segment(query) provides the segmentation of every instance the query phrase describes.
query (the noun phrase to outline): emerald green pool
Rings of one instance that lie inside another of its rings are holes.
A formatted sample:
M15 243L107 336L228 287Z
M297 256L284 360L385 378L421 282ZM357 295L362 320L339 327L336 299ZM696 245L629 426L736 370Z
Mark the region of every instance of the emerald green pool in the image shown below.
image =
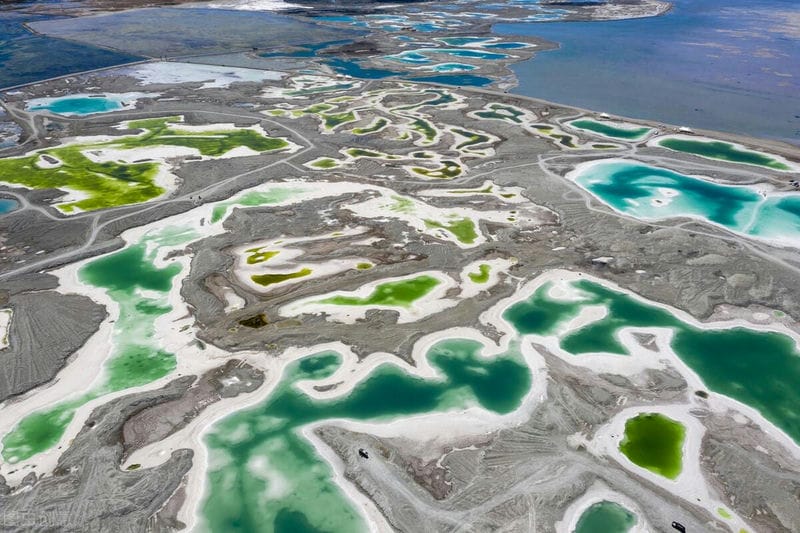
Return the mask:
M636 516L625 508L615 502L603 501L594 504L584 511L577 523L574 533L627 533L637 522Z
M727 142L721 141L668 137L658 141L656 145L672 150L697 155L705 158L759 166L775 170L786 171L791 170L791 167L773 157L768 154L746 149Z
M744 327L707 329L700 329L679 319L667 310L589 280L577 280L571 284L581 292L582 300L574 301L552 298L547 294L552 284L546 284L536 290L530 298L512 305L502 315L520 334L550 335L559 333L561 349L576 356L594 353L606 353L625 357L628 353L618 338L619 329L626 327L659 327L674 330L671 347L680 359L698 375L708 389L735 399L755 409L800 444L800 351L792 338L781 333L749 329ZM581 328L558 331L585 306L602 305L609 309L606 316Z
M317 380L332 375L341 362L336 352L320 353L289 364L274 392L256 408L235 413L215 424L206 438L210 463L202 512L205 527L210 531L227 533L246 532L295 533L299 531L355 533L367 528L351 502L333 482L331 468L298 431L305 425L332 419L349 419L367 421L386 421L401 417L478 406L496 413L507 413L517 409L531 385L531 371L516 348L491 360L479 356L480 344L469 340L447 340L434 345L427 354L428 361L444 375L443 380L429 380L411 376L391 364L379 366L348 395L328 400L312 400L294 386L300 380Z
M376 286L374 290L366 297L346 296L340 295L320 300L316 303L349 306L385 306L408 307L431 292L440 282L436 277L425 275L412 278L383 283Z
M90 262L79 271L81 281L104 290L119 306L119 316L114 326L111 352L104 366L104 379L99 386L82 395L29 415L3 438L2 459L12 463L27 459L54 446L60 439L79 407L92 400L108 393L146 384L167 375L176 367L175 354L159 349L156 334L155 320L171 310L167 298L174 278L182 268L177 264L159 268L152 264L159 247L185 242L195 237L194 232L177 228L168 228L155 235L145 237L138 243Z
M659 413L644 413L626 421L624 435L619 445L620 451L633 463L654 473L675 480L682 470L682 448L685 438L686 430L683 424Z
M644 127L623 127L612 122L601 122L589 119L577 119L566 124L575 129L587 131L609 138L628 140L637 140L642 138L654 130L652 128Z

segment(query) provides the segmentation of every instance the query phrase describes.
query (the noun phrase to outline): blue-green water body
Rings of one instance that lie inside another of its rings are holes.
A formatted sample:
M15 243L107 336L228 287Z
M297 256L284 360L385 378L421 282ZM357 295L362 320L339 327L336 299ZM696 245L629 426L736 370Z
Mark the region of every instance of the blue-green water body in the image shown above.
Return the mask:
M31 105L27 108L32 111L46 110L58 114L70 116L75 115L87 115L115 111L123 108L124 104L122 99L111 96L97 95L99 96L68 96L52 99L50 102Z
M407 63L416 64L430 63L432 60L429 56L432 54L442 54L451 56L477 59L494 60L504 59L509 56L506 54L466 48L420 48L420 49L404 51L394 55L386 56L386 59Z
M19 206L18 202L14 200L10 199L0 198L0 214L5 214L16 210Z
M782 333L749 329L744 327L701 329L680 319L665 309L589 280L578 280L570 284L580 292L580 300L568 300L550 296L551 283L543 284L530 298L512 305L502 315L522 335L558 335L561 348L567 353L577 356L600 353L625 357L629 353L617 336L621 328L669 328L673 333L670 344L673 351L703 382L708 389L732 398L756 410L796 442L800 443L800 351L794 339ZM608 310L606 316L577 329L562 329L586 307L602 305Z
M678 217L692 217L704 220L741 234L791 244L800 243L800 195L771 195L746 186L725 185L632 161L611 160L586 167L574 177L575 182L606 204L618 211L643 220L661 220Z
M393 365L380 365L348 395L326 400L313 400L295 386L300 380L318 380L332 375L340 364L340 356L334 352L324 352L290 363L276 388L264 402L254 408L232 414L216 424L206 439L210 462L207 489L202 509L206 528L211 531L228 533L247 532L294 533L298 531L362 532L366 528L359 514L333 481L330 467L298 431L308 424L334 419L385 421L408 416L478 406L496 413L508 413L518 407L531 385L530 369L516 349L488 360L479 355L481 344L468 340L447 340L434 345L427 354L429 362L442 373L442 379L432 380L411 376Z
M626 533L636 524L637 520L636 516L625 508L615 502L603 501L594 504L584 511L577 523L574 533Z
M271 52L259 54L259 57L270 58L281 57L304 58L308 58L315 57L319 51L334 46L352 43L352 40L335 40L333 41L327 41L319 43L308 43L297 45L295 50L288 52Z
M61 438L78 408L87 402L109 393L150 383L172 372L176 366L175 354L161 349L157 335L156 320L171 310L167 297L174 278L182 270L179 264L171 264L161 268L154 266L153 262L160 247L184 243L196 237L192 232L175 228L167 228L155 234L147 235L138 242L112 254L101 257L86 264L79 272L82 281L103 290L119 307L119 316L115 324L108 357L105 363L102 383L80 396L72 397L26 416L14 429L3 437L3 460L13 463L27 459L54 446Z
M404 73L385 69L369 68L362 67L360 62L352 60L348 60L336 58L325 59L325 63L332 68L335 72L358 78L373 79L380 79L389 77L402 75Z

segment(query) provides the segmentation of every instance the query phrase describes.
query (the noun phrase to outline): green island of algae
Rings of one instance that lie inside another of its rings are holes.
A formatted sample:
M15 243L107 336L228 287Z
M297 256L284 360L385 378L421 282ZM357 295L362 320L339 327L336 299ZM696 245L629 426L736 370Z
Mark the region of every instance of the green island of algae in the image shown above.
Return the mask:
M454 147L457 151L470 151L469 148L474 148L481 145L489 143L491 140L489 136L479 133L459 128L451 128L452 132L466 139Z
M424 140L424 144L433 144L437 140L439 133L437 129L429 121L419 118L413 120L409 126L412 130L420 134Z
M606 353L624 356L628 353L616 334L623 327L644 328L659 327L672 329L671 348L680 359L699 376L707 388L752 407L796 442L800 442L800 351L794 339L782 333L756 330L743 327L703 329L684 322L665 309L589 280L580 280L571 284L581 292L582 300L560 300L547 295L552 285L548 283L537 289L529 299L511 305L502 315L521 334L549 335L560 334L560 347L570 354L577 356L594 353ZM562 332L558 329L579 314L582 308L591 305L606 306L607 316L579 328Z
M259 264L267 261L276 256L281 252L277 251L264 251L260 248L252 248L245 251L249 254L246 260L247 264Z
M444 223L428 219L424 220L426 227L431 229L436 228L446 230L458 239L458 241L464 244L473 244L478 237L474 221L467 217Z
M619 445L619 450L633 463L654 473L673 480L677 478L682 469L682 448L685 438L686 430L683 424L659 413L643 413L626 421L624 435Z
M312 274L312 270L308 268L304 268L294 272L284 273L268 274L252 275L250 280L260 285L266 287L270 285L281 283L293 279L305 277Z
M587 508L581 515L574 530L574 533L627 533L637 522L637 516L617 503L608 501L602 501L594 504Z
M626 128L614 125L614 123L604 122L600 122L589 119L579 119L566 124L573 128L581 130L587 130L601 135L607 137L628 140L636 140L640 139L652 131L652 128L646 127L638 127Z
M789 166L764 153L740 148L733 144L723 141L676 138L666 138L658 141L657 145L672 150L697 155L702 157L736 163L749 164L782 171L792 170Z
M487 120L500 120L513 123L514 124L522 124L523 122L522 118L525 114L522 109L508 105L496 103L488 104L487 109L485 109L476 111L473 113L475 117Z
M77 143L35 151L24 156L0 159L0 181L35 189L66 189L79 192L86 198L56 205L62 212L71 213L78 209L87 211L145 202L163 194L165 190L154 182L161 165L156 162L122 163L113 161L98 163L88 158L85 153L102 148L127 149L160 146L179 146L197 149L202 155L216 157L224 154L234 148L244 146L260 152L282 149L289 145L284 139L266 137L253 130L230 130L198 132L179 130L176 123L182 122L182 117L165 117L127 122L127 127L132 130L143 130L139 135L125 135L113 140L93 143Z
M411 171L414 173L427 178L446 179L452 179L457 177L462 174L463 168L457 162L449 160L443 160L440 167L432 169L421 167L411 167Z
M354 533L366 530L366 525L355 507L334 482L330 466L300 432L301 427L334 419L385 422L410 416L479 406L493 413L506 414L518 408L531 386L531 371L514 345L509 352L490 358L480 356L481 344L470 340L452 339L435 344L426 354L429 361L441 374L441 379L424 379L410 375L394 365L380 365L348 394L338 398L319 400L312 399L295 386L299 381L323 379L333 374L340 364L340 356L334 352L322 352L288 364L277 387L265 401L256 407L234 413L215 424L205 439L209 452L210 467L207 476L207 490L201 509L205 529L212 532L238 533L294 533L299 532Z
M384 306L407 307L428 294L441 283L434 276L423 275L412 278L378 284L367 297L362 297L338 295L320 300L315 303L349 306Z
M359 135L365 135L379 132L389 125L389 121L385 118L381 117L377 117L369 126L359 128L359 127L354 128L350 131L354 134Z
M482 284L488 282L490 274L491 268L490 264L481 264L478 268L478 272L472 272L468 273L469 279L475 283Z
M113 329L113 347L104 367L104 380L101 385L81 395L27 416L3 438L2 458L11 463L27 459L57 444L79 407L92 400L109 393L149 383L171 373L176 367L175 355L160 349L156 337L155 320L172 309L166 300L174 278L182 269L178 263L157 269L153 264L156 251L148 251L148 244L170 245L192 239L193 233L177 228L170 228L155 236L145 237L138 243L90 262L80 270L79 275L83 282L103 289L119 306L119 316Z

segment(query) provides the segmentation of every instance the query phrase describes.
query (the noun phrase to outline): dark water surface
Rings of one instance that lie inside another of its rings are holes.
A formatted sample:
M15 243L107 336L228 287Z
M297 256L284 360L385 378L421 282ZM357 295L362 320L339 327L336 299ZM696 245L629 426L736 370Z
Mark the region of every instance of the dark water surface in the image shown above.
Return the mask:
M14 11L0 10L0 88L13 86L67 74L132 62L142 58L134 55L35 34L24 28L23 23L49 20L51 16L31 15Z
M608 22L497 24L493 30L500 35L534 35L560 43L560 49L543 53L513 67L520 80L517 93L600 111L676 124L784 140L800 146L800 2L793 0L675 0L673 11L662 17Z

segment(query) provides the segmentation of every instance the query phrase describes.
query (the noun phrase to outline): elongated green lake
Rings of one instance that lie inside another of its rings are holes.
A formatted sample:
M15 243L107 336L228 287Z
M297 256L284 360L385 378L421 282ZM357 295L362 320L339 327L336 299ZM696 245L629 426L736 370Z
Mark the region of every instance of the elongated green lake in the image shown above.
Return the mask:
M171 310L167 298L174 278L182 268L176 264L160 268L153 266L153 260L160 246L169 246L194 238L194 233L176 228L167 228L156 235L143 238L140 242L117 252L92 261L80 270L80 278L86 283L103 289L119 306L119 316L114 326L111 352L105 364L103 382L97 387L84 394L28 416L3 438L2 456L8 462L18 462L50 448L59 441L78 408L85 403L108 393L149 383L170 373L177 366L174 354L160 349L156 337L155 320Z
M644 468L669 479L676 479L682 470L682 449L686 431L684 425L660 413L644 413L630 419L626 422L624 436L619 445L620 451L633 463Z
M746 149L728 142L711 140L693 139L678 137L668 137L658 141L656 145L672 150L697 155L705 158L759 166L776 170L787 171L792 168L769 154Z
M574 533L627 533L637 522L636 516L625 508L615 502L603 501L594 504L584 511L577 523Z
M644 220L661 220L679 217L691 217L701 219L735 232L753 237L778 241L796 246L800 244L800 196L780 194L760 194L754 187L725 185L632 161L613 160L599 162L584 167L573 175L574 181L597 198L617 211Z
M671 346L677 356L695 372L710 390L730 397L752 407L785 432L796 442L800 443L800 351L792 338L781 333L749 329L744 327L701 329L679 319L668 310L589 280L579 280L571 283L581 293L582 299L577 301L554 298L548 294L552 284L543 284L529 299L511 305L502 316L522 334L547 335L559 334L561 349L576 356L598 353L614 354L624 357L629 353L618 338L619 329L627 327L638 328L662 327L674 330ZM567 329L565 325L585 307L601 305L608 309L606 316L577 329Z
M618 123L610 122L601 122L589 119L579 119L566 123L569 127L580 130L587 131L609 138L628 140L637 140L642 138L654 130L652 128L644 127L624 127Z
M374 290L366 297L362 297L339 295L321 300L317 303L347 306L385 306L408 307L431 292L441 282L433 276L423 275L412 278L383 283L376 286Z
M56 445L74 416L77 409L86 403L108 393L146 384L169 374L176 366L175 354L160 349L156 333L156 320L170 311L168 296L175 278L182 271L179 263L157 268L153 263L157 257L177 248L181 248L199 236L193 229L176 226L169 226L147 234L138 241L118 251L91 261L79 271L81 281L105 291L119 306L119 317L114 325L112 349L104 365L103 381L95 388L43 410L29 415L3 437L2 459L12 463L25 460ZM212 223L221 221L231 206L240 205L247 207L279 203L304 191L294 188L276 187L265 191L252 191L232 200L216 203L212 210Z
M334 352L320 353L289 364L275 391L260 406L233 414L217 423L206 438L210 456L207 490L202 509L206 528L214 533L257 532L292 533L300 531L315 531L351 533L365 530L365 525L350 501L333 481L331 469L298 431L305 425L330 419L385 421L411 415L444 411L476 405L497 413L508 413L518 407L531 385L530 370L516 348L491 360L479 356L480 344L469 340L447 340L433 346L426 357L445 377L441 380L427 380L412 376L392 365L382 365L344 397L327 400L313 400L294 386L299 380L317 380L331 375L340 364L340 356Z

